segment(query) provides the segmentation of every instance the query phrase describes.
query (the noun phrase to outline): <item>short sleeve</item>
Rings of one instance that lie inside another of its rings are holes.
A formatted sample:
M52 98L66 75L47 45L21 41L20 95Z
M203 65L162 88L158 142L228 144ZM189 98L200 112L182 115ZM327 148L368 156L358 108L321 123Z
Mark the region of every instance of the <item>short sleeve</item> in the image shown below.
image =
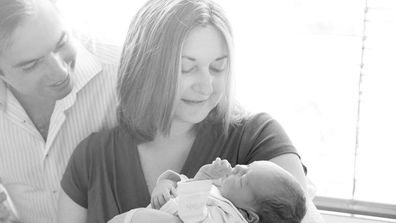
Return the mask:
M61 181L61 186L65 193L75 202L84 208L88 208L88 190L90 158L88 152L89 142L92 135L91 136L83 140L77 147L74 151L69 161Z
M293 153L299 156L296 149L293 145L291 141L279 123L268 115L269 114L261 113L251 117L245 122L244 129L242 135L242 139L241 144L242 148L241 152L243 153L241 157L244 157L243 163L250 163L254 161L261 160L269 160L275 157L285 154L289 153Z

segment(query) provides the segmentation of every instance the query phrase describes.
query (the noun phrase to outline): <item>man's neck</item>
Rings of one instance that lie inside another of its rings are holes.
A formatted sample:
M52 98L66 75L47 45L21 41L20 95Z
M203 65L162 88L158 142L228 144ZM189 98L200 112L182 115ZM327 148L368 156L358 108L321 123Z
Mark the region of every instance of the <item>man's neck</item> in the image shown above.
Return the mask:
M10 89L16 98L20 103L31 120L44 139L46 140L50 123L51 116L55 106L56 100L52 100L44 99L27 95L23 95L12 89Z

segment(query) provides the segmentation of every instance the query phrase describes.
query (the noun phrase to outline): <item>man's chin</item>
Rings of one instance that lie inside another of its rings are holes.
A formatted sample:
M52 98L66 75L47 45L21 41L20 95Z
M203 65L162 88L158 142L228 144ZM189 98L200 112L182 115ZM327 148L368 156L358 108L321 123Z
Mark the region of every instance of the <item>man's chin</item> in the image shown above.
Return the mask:
M73 86L71 85L69 86L68 86L60 92L58 92L58 96L57 94L56 100L61 100L70 94L72 90Z

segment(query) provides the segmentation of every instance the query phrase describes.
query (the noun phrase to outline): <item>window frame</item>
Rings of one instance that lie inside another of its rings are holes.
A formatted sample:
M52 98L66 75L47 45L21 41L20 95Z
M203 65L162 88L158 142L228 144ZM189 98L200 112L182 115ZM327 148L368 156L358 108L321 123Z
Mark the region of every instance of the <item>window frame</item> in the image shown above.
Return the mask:
M328 197L320 196L316 196L313 201L316 207L320 210L344 213L358 215L363 215L372 217L376 217L392 219L396 219L396 205L384 204L380 203L363 201L352 199L345 199Z

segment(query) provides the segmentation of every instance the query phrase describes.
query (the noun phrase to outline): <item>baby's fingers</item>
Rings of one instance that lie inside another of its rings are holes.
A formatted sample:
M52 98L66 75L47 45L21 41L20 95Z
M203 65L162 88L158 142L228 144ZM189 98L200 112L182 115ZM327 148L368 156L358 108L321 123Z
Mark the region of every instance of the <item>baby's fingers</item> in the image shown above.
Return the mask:
M177 189L174 187L172 187L171 190L171 196L176 197L177 197Z
M220 161L222 162L220 163L222 167L223 166L227 168L231 168L231 164L227 161L229 160L224 159Z
M168 199L169 201L169 196L167 200L165 195L161 195L163 196L159 196L158 199L158 209L159 209L165 204Z
M218 156L212 163L213 164L220 164L221 160Z
M153 209L158 209L157 206L157 197L152 197L151 200L151 205Z
M160 209L162 200L163 200L163 196L164 195L161 194L153 196L151 200L151 204L154 210L155 209Z
M171 197L170 191L166 191L163 195L164 202L160 204L162 205L160 206L164 205L168 200L169 202L169 200Z

